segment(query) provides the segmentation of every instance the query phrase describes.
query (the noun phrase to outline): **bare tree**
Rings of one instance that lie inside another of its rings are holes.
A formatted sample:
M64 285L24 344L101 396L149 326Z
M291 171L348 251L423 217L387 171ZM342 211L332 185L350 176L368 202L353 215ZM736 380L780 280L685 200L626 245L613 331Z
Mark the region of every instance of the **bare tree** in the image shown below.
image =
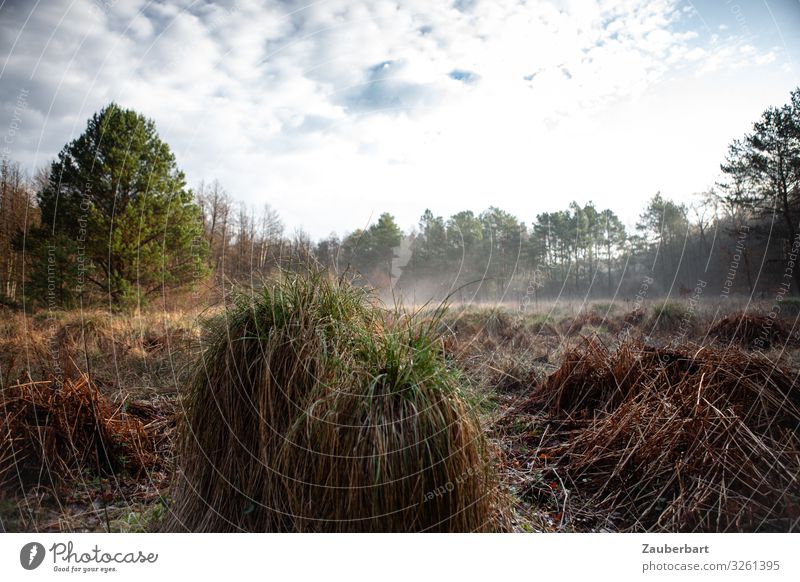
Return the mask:
M12 302L17 300L18 291L21 287L23 272L23 255L19 245L22 234L30 227L38 223L38 213L33 200L33 185L17 163L4 160L0 163L0 297Z
M221 274L224 269L223 263L225 254L230 241L230 232L228 226L232 203L231 198L218 181L216 179L209 185L202 181L197 189L196 198L197 202L200 207L203 219L205 235L209 245L209 266L213 268L215 272Z

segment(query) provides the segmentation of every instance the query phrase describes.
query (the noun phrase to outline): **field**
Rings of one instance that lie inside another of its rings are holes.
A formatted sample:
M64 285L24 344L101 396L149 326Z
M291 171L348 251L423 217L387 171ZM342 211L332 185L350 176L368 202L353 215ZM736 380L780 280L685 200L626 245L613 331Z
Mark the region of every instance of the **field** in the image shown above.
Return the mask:
M634 305L624 302L557 302L535 305L452 305L442 314L419 308L416 317L432 322L442 357L458 371L464 402L478 416L496 474L492 530L525 532L644 531L797 531L800 527L800 391L794 382L800 370L800 303L785 299L777 312L772 305L653 300ZM193 367L208 338L204 322L226 312L221 306L202 313L158 310L129 315L104 312L43 312L32 316L4 311L0 331L3 447L0 451L0 526L7 531L144 531L164 528L174 503L178 441ZM448 494L434 489L432 497Z

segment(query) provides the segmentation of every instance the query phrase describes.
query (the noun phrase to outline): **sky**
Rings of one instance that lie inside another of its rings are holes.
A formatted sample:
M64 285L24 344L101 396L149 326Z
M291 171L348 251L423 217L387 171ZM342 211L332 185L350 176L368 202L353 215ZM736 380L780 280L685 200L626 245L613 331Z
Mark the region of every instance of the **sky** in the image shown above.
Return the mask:
M613 209L630 225L655 192L685 203L715 183L729 142L747 132L765 108L788 102L790 90L800 86L800 0L425 0L391 1L320 0L280 1L0 0L0 128L3 153L30 171L46 166L65 144L82 133L90 116L112 100L154 119L191 185L216 179L236 199L258 208L267 203L277 210L290 233L301 227L314 238L366 227L383 212L392 212L403 229L411 229L427 207L439 216L497 205L530 224L540 212L564 209L571 200Z

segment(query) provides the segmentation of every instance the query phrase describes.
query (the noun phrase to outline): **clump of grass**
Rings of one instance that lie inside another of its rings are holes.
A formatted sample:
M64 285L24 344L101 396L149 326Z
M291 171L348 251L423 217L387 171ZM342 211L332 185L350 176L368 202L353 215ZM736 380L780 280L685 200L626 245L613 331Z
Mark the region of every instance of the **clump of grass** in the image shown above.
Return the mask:
M485 385L501 392L532 391L537 387L542 368L548 361L547 356L534 357L530 352L514 350L501 350L494 353L489 361L482 366L486 373Z
M486 307L463 309L449 317L444 321L454 333L464 336L482 336L498 340L509 340L523 328L523 321L509 310L500 306L492 307Z
M685 304L674 301L657 302L653 307L646 323L646 329L649 333L660 332L675 332L691 326L691 314L688 308Z
M691 531L796 531L800 493L797 432L800 427L800 394L792 378L765 357L731 348L723 350L682 346L672 349L647 347L635 342L626 342L613 352L595 340L566 355L562 365L527 402L522 410L546 412L568 437L543 451L572 482L574 494L582 496L586 505L614 514L615 524L621 530L686 532Z
M528 331L538 336L558 336L555 319L552 315L545 313L538 313L524 319L525 325Z
M75 380L69 379L61 386L52 381L31 382L12 386L2 390L0 401L0 490L24 489L33 484L58 485L77 480L85 468L93 468L96 473L115 474L126 472L137 474L153 468L160 463L154 441L146 430L145 423L136 415L127 413L100 392L85 373Z
M404 324L379 334L368 333L359 344L356 367L340 389L326 391L293 426L279 456L278 472L294 476L290 508L298 529L316 531L469 531L487 529L485 508L475 514L471 505L484 506L488 500L485 485L490 477L480 429L458 395L459 376L455 370L442 365L430 332Z
M210 343L201 358L185 401L186 417L178 454L181 473L175 488L175 507L164 528L197 531L469 531L493 529L492 474L482 430L461 397L459 373L445 360L437 328L439 316L422 318L384 311L365 290L319 275L284 277L249 295L243 295L210 325Z
M707 335L711 339L731 344L738 344L751 349L757 348L766 349L771 347L784 348L790 338L790 334L780 319L741 312L737 312L725 316L711 326Z
M604 317L612 315L616 313L619 309L619 305L613 302L593 302L589 307L590 312Z
M561 327L565 336L574 336L580 333L588 326L596 328L602 328L611 333L616 333L619 329L616 323L608 317L604 317L593 313L582 313L572 318L567 318L561 322Z

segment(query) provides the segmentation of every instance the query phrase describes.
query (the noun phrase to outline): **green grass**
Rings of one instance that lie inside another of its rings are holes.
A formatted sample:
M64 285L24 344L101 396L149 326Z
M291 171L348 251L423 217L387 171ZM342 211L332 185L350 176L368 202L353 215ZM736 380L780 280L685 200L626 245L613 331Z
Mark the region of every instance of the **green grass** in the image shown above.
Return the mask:
M144 533L153 530L163 519L166 514L167 508L166 501L160 497L152 505L143 505L134 510L130 508L126 510L109 522L111 533Z
M383 309L368 290L321 275L288 275L253 292L240 294L229 308L212 320L206 330L207 347L200 360L185 402L188 418L181 437L180 463L190 484L176 492L176 528L184 524L194 531L417 531L424 530L467 531L490 528L488 484L491 479L483 432L466 396L467 381L445 354L439 331L444 327L445 307L413 311ZM457 491L420 508L429 492L457 481ZM209 504L217 509L215 516L202 509Z

